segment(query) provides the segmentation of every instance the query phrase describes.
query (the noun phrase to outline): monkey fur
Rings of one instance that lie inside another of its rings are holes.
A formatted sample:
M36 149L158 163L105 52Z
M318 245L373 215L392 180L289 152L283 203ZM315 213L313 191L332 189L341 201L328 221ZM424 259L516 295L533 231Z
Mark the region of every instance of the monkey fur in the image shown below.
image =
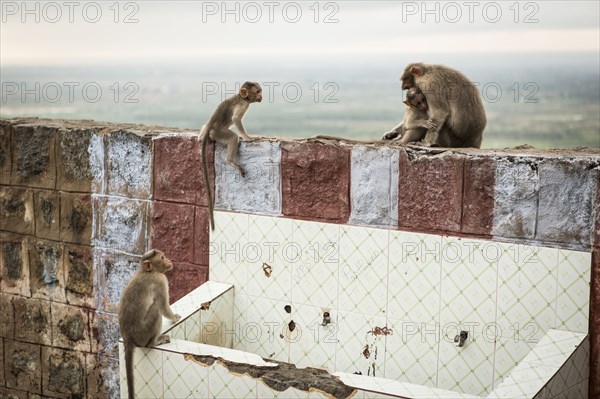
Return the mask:
M419 87L427 99L430 119L436 121L437 126L428 130L423 140L424 144L430 146L453 147L469 147L480 148L483 134L487 121L482 99L476 86L462 73L454 69L441 65L414 63L406 67L401 77L403 90Z
M155 346L170 342L170 336L161 334L163 316L167 317L170 321L175 322L179 320L180 316L173 313L169 304L169 294L167 277L164 273L172 269L172 262L166 258L162 251L152 249L143 255L140 267L133 276L124 291L119 305L118 316L121 336L123 340L125 352L125 363L129 398L134 399L134 386L133 363L134 348Z
M390 140L400 136L398 143L403 144L407 144L413 142L417 142L423 139L429 129L436 129L436 123L428 117L428 106L426 98L419 88L413 87L407 91L405 103L407 107L403 120L401 123L383 136L383 140Z
M211 139L221 143L227 145L227 162L238 170L243 178L245 175L245 171L236 161L238 150L239 139L238 135L229 128L234 124L242 138L249 141L251 138L246 132L242 123L242 119L249 107L251 103L262 101L262 89L258 83L246 81L241 87L239 93L223 101L217 108L207 123L202 127L200 139L202 140L202 152L203 174L206 187L208 201L210 224L212 230L214 230L214 209L213 198L208 173L208 165L206 155L207 140Z

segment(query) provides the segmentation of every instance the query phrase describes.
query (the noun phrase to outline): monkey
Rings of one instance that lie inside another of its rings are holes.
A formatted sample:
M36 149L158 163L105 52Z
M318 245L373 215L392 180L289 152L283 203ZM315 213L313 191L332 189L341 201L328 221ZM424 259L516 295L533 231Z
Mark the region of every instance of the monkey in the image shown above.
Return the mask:
M202 141L202 153L203 173L206 187L208 202L211 229L214 231L214 206L208 174L208 165L206 155L206 147L209 138L213 140L227 145L227 163L231 165L237 169L243 178L245 175L245 171L236 161L238 151L239 137L234 131L230 130L231 125L235 125L242 138L249 141L251 138L246 132L242 123L242 118L248 109L250 104L256 102L260 103L262 100L262 88L258 83L246 81L241 87L239 93L223 101L217 108L207 123L202 127L200 137Z
M480 148L483 134L487 121L482 99L475 85L462 73L454 69L441 65L418 63L408 64L401 76L402 89L405 90L417 87L421 89L427 98L429 118L437 122L437 126L428 130L423 140L424 144L430 146L455 147L471 147Z
M426 97L419 88L413 87L407 91L406 98L404 102L407 106L403 121L397 126L383 136L383 140L390 140L400 136L399 144L405 144L422 140L425 137L427 130L436 128L436 124L428 115L428 106Z
M134 348L155 346L170 342L170 336L161 334L162 322L162 316L167 317L172 323L177 321L181 318L171 310L169 303L169 294L167 277L164 273L174 268L172 262L166 258L164 253L160 250L152 249L144 254L140 262L140 267L135 273L124 290L119 306L118 317L121 335L124 344L126 373L129 399L134 399L133 362Z

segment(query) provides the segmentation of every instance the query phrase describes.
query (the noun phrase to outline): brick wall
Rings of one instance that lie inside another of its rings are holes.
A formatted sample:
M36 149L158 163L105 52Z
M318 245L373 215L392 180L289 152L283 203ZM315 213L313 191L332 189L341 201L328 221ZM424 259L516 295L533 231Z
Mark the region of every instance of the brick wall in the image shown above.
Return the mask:
M194 134L180 130L149 126L105 124L91 121L27 120L0 120L0 395L61 397L118 397L117 308L122 290L137 266L140 254L150 247L162 248L176 265L169 278L172 302L208 279L208 218L200 158L201 147ZM591 344L590 396L600 393L600 151L472 150L442 151L435 149L428 151L384 145L346 144L324 140L279 141L272 139L241 143L240 162L248 171L245 180L225 164L224 146L209 146L209 176L214 185L216 208L302 219L474 237L593 251L590 320Z

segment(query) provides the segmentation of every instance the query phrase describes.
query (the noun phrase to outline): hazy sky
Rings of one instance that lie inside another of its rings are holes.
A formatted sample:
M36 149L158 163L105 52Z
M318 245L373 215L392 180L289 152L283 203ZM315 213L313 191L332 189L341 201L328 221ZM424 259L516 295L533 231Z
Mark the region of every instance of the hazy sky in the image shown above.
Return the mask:
M365 57L375 54L455 53L552 52L600 52L600 9L598 1L544 1L526 2L506 1L422 2L398 1L376 2L359 1L237 2L166 1L26 2L1 0L0 65L20 65L100 63L157 62L175 59L182 61L231 58L243 63L259 60L297 56L309 58L334 58L339 55Z

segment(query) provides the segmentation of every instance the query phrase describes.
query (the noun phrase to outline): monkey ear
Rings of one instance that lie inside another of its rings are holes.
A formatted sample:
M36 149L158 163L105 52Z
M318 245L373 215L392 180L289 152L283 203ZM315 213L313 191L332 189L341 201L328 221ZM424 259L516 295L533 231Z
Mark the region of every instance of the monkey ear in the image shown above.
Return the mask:
M418 67L414 66L412 68L411 66L410 73L413 75L417 76L421 76L421 71Z
M248 89L244 87L241 88L239 93L242 98L247 98L248 94Z
M145 260L142 265L145 271L150 272L152 271L152 265L150 261L149 260Z

